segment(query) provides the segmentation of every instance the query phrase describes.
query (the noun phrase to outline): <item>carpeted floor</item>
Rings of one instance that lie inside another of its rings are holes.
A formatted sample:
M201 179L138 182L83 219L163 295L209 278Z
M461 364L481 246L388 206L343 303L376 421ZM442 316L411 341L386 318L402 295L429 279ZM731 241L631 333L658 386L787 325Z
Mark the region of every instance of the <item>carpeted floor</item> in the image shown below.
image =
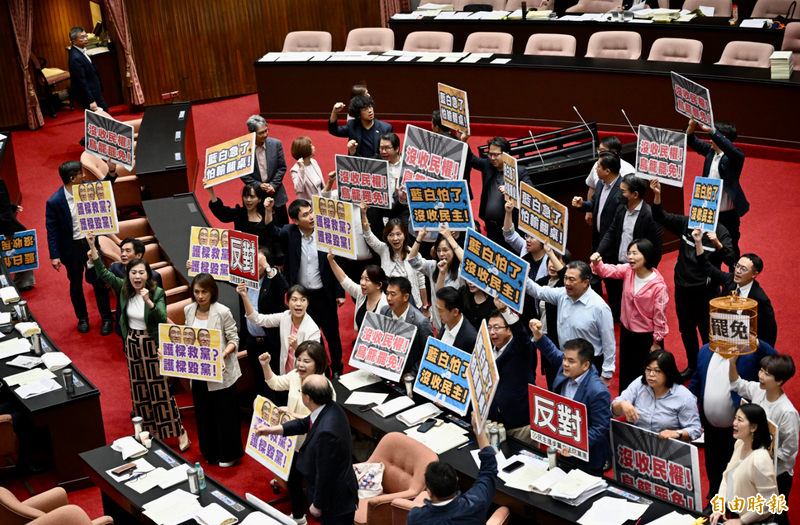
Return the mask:
M741 182L751 203L751 211L742 221L741 250L758 253L765 260L765 270L758 280L773 300L779 328L778 350L788 351L797 342L800 330L791 319L791 299L779 292L785 286L792 286L780 272L779 265L795 258L800 234L790 225L796 222L798 205L791 200L775 201L775 192L794 194L800 156L796 151L748 146L744 150L748 156ZM36 288L24 295L46 331L101 391L101 403L108 442L130 433L130 396L125 359L121 340L114 335L99 337L100 322L90 287L84 286L93 330L87 335L78 334L67 292L68 284L65 271L57 272L47 265L36 271ZM46 126L39 131L14 133L14 145L25 211L18 218L28 227L37 229L42 240L39 249L43 261L48 261L45 239L45 200L62 185L56 169L63 161L79 159L82 149L76 141L82 136L83 116L79 113L60 112L56 120L46 117ZM246 132L244 123L247 117L258 112L258 99L254 95L199 105L193 107L198 155L202 160L204 149ZM334 168L333 154L345 152L345 140L327 135L325 121L270 122L270 137L281 139L289 168L294 163L290 155L292 139L305 135L311 137L317 149L317 160L325 173ZM268 482L271 477L266 469L246 456L236 467L225 469L205 465L196 442L184 456L192 461L201 461L209 474L240 495L250 491L265 500L272 498ZM528 134L528 127L473 125L473 149L491 136L517 137ZM94 488L69 493L70 502L82 506L93 519L103 514L99 489ZM683 368L686 362L678 332L674 307L669 306L669 332L665 347L675 351L679 366ZM339 311L346 362L354 335L352 329L353 304L349 301ZM241 183L232 182L215 188L218 196L231 206L240 200ZM26 478L39 493L56 485L53 471ZM28 496L19 479L0 475L0 482L22 499ZM660 268L671 289L675 252L665 256ZM701 174L702 160L698 155L690 155L687 170L690 177ZM206 214L214 225L220 225L209 212L207 195L198 182L196 192ZM193 411L183 413L183 422L193 439L196 435ZM110 112L121 121L138 117L119 106ZM789 381L786 391L792 400L798 400L798 382ZM191 405L191 396L182 392L177 400L180 406ZM800 504L800 491L795 490L789 502L790 509ZM295 197L287 172L285 183L290 201ZM406 123L391 122L402 139ZM481 191L478 177L473 177L473 189L477 197ZM250 417L243 415L242 430L244 435ZM624 143L634 140L633 134L620 136ZM702 472L704 494L708 482ZM288 513L288 503L278 507ZM614 379L611 392L618 390ZM536 383L544 384L540 376Z

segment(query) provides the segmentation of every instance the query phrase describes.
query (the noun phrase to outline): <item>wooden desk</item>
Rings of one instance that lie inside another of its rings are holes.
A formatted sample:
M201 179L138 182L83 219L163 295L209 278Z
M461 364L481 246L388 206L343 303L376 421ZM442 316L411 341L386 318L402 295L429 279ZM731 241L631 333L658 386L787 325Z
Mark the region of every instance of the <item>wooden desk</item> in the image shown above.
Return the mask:
M125 104L120 70L118 58L115 50L112 49L107 52L98 53L91 56L92 63L96 66L103 89L103 97L109 108L119 105Z

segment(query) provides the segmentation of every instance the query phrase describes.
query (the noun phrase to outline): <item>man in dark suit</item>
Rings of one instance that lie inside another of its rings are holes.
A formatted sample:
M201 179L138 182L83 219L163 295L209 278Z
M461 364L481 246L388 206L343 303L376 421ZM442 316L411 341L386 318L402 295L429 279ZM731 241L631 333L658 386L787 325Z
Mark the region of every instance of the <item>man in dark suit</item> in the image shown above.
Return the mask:
M145 246L143 242L135 238L125 238L120 245L120 254L121 262L113 262L109 268L109 271L119 278L127 279L127 264L134 259L143 259L145 252ZM119 325L120 315L119 305L114 313L115 325L115 332L118 336L122 337ZM157 271L152 270L153 278L159 288L163 289L163 285L161 276Z
M736 128L733 124L721 121L715 122L713 130L702 124L699 124L701 130L709 133L711 144L697 138L694 133L697 122L691 118L686 132L687 136L687 145L693 150L705 158L703 170L703 176L723 180L723 193L718 221L730 232L735 262L739 259L740 253L738 244L740 236L740 220L749 210L750 205L745 196L740 183L740 178L745 158L743 151L732 144L738 136Z
M287 168L281 141L269 137L269 128L264 118L259 115L251 115L246 123L249 132L256 134L254 172L240 178L244 184L254 183L259 185L266 194L274 199L274 215L279 227L285 226L289 221L286 206L288 202L287 194L283 185L283 181Z
M442 342L470 354L473 352L478 331L464 317L461 312L463 308L463 301L461 293L453 287L446 286L436 292L436 304L438 315L442 322L443 328L438 337Z
M324 525L352 525L358 504L358 487L352 463L351 430L345 411L333 400L333 388L325 378L315 373L304 380L301 390L303 403L311 412L310 416L293 420L278 426L259 425L256 430L260 436L271 434L289 436L306 434L306 439L296 454L295 464L305 480L307 498L310 503L309 512Z
M402 321L418 328L412 345L408 353L406 364L404 368L406 375L410 374L416 377L428 337L435 337L434 331L429 320L422 312L410 304L411 285L406 277L389 277L386 281L386 297L388 305L381 309L380 314L393 319Z
M90 330L87 307L83 291L82 280L86 269L86 281L93 286L98 308L103 321L100 333L105 336L114 332L114 317L110 307L109 293L105 283L100 280L93 269L87 269L89 245L85 233L81 232L78 220L76 204L73 195L73 186L84 183L84 175L79 161L67 161L58 168L64 186L58 189L46 202L46 223L48 246L51 263L56 271L60 271L62 264L66 267L68 278L70 282L70 296L78 322L78 331L85 334ZM103 180L113 183L116 179L116 165L110 161L106 161L109 168L108 174Z
M75 101L85 109L93 111L100 109L108 112L109 110L102 94L103 88L100 80L98 71L87 52L88 37L83 27L74 27L70 30L69 35L72 45L69 51L69 60L68 65L70 74L71 86L70 93Z
M289 214L292 223L280 228L274 224L272 209L274 201L268 197L265 201L265 219L267 235L280 243L286 256L283 272L289 286L301 283L308 291L308 313L320 328L324 337L327 341L331 360L331 371L337 378L343 371L341 344L337 308L345 303L344 291L333 273L325 253L317 251L314 235L315 227L315 216L311 203L302 199L294 200L289 207Z
M328 124L328 132L334 136L348 138L348 153L359 157L372 158L379 154L380 137L384 134L393 132L392 125L375 118L374 111L375 103L371 97L364 95L357 95L350 100L349 113L352 118L343 126L338 126L338 115L346 106L340 102L334 105Z

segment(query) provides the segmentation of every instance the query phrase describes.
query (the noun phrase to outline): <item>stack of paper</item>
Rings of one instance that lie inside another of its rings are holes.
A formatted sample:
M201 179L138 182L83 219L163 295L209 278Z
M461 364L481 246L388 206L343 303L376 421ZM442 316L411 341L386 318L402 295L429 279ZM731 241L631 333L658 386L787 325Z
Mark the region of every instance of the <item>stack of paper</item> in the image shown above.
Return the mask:
M793 68L793 53L790 51L775 51L770 57L771 79L789 79L791 76Z
M555 468L549 470L547 474L536 480L529 487L531 492L546 495L550 493L552 487L566 477L566 473L556 466Z
M426 3L428 4L420 5L417 9L421 11L424 10L452 11L454 11L454 4L446 4Z
M339 381L341 385L352 391L381 381L380 377L362 370L357 370L350 373L340 376ZM388 52L383 55L392 56Z
M217 503L212 503L197 512L194 519L201 525L230 525L238 522L238 518L237 518Z
M602 491L607 487L607 483L600 477L592 476L585 472L579 469L573 469L561 480L552 486L549 495L555 499L574 506L580 505L591 497Z
M626 500L607 496L595 501L592 506L577 522L581 525L621 525L629 520L635 521L639 519L643 513L647 510L648 505L633 503Z
M188 470L193 467L189 464L182 464L165 471L166 475L159 481L158 486L163 490L188 480Z
M23 338L15 338L9 339L0 343L0 359L4 359L13 356L29 352L31 349L31 345L27 339Z
M416 17L414 18L434 18L439 15L441 11L437 9L438 10L418 10L411 13Z
M62 388L62 386L51 378L43 378L35 382L29 383L19 387L16 391L16 394L23 399L27 399L33 397Z
M662 22L667 21L676 20L681 16L681 11L677 9L654 9L652 12L654 21Z
M764 28L772 24L772 19L757 18L759 19L754 19L744 20L740 23L739 27L746 28Z
M20 298L16 290L13 286L8 286L6 287L0 288L0 298L3 300L4 304L10 304L8 303L19 301Z
M61 369L71 364L71 359L64 354L60 352L49 352L44 354L41 359L44 364L46 368L52 371L56 371Z
M36 366L42 364L42 359L37 357L26 356L18 355L17 357L10 361L6 363L7 365L22 368L28 369L29 370Z
M683 514L674 511L648 523L648 525L692 525L696 522L695 518L689 515Z
M435 426L424 433L418 432L418 427L408 429L404 431L407 435L425 445L437 454L441 454L453 448L463 444L469 441L467 430L452 423L445 423L437 427Z
M415 404L412 399L406 396L401 396L391 400L373 408L372 410L382 417L387 417L400 411Z
M9 387L12 387L18 385L23 385L36 382L46 378L55 378L55 374L48 370L40 369L34 369L24 372L5 377L4 380Z
M139 457L147 453L147 450L144 446L131 436L128 436L115 440L111 446L112 450L118 451L122 454L122 458L125 460L131 457Z
M185 491L179 489L143 505L145 510L142 512L158 525L165 525L168 523L180 523L194 518L202 509L197 500L197 496L191 494Z
M510 13L509 11L504 11L493 11L488 13L483 19L488 20L501 20L506 18Z
M429 418L435 417L442 413L441 409L432 403L428 402L402 413L397 415L397 419L410 427L416 426Z
M389 395L385 393L361 392L353 392L345 402L345 404L366 405L373 403L379 405L384 402Z

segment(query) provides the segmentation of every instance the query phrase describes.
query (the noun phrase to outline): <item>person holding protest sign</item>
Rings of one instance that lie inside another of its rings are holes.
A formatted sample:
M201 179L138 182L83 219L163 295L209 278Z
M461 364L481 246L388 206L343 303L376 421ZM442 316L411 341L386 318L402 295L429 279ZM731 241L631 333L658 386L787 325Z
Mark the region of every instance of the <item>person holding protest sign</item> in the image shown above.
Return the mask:
M656 249L648 239L634 239L627 247L628 264L613 265L604 263L600 254L594 253L590 259L593 272L603 278L618 279L623 282L621 309L622 325L620 329L619 352L620 358L619 381L619 393L640 375L640 371L647 354L663 348L664 339L669 331L667 323L666 308L669 300L667 286L661 274L653 267L652 260L656 258Z
M551 288L559 288L564 287L564 279L566 272L566 265L573 260L570 251L565 249L565 255L558 254L549 244L545 244L544 249L548 256L547 266L548 270L548 275L536 281L539 286ZM541 298L536 304L538 312L538 318L542 323L542 332L558 347L560 342L558 331L558 305L549 303ZM542 374L546 377L548 389L552 390L552 386L557 370L544 357L541 361Z
M505 205L505 216L503 226L503 237L512 252L518 253L521 258L529 263L529 277L536 281L547 275L547 265L545 261L546 253L544 249L545 244L540 240L532 235L527 234L524 240L517 231L513 219L513 213L516 208L511 200L506 200ZM504 189L501 189L503 194L505 194Z
M417 327L417 332L407 356L405 368L406 374L416 377L428 337L435 337L430 321L416 308L409 303L412 287L407 278L398 276L387 277L386 286L386 293L387 305L380 310L381 315L413 325Z
M431 119L431 129L434 133L445 136L449 138L455 138L448 127L443 124L441 118L441 110L436 110L432 112Z
M145 246L143 242L138 239L129 237L123 240L120 245L120 262L113 262L109 268L109 271L119 278L126 279L127 265L132 259L143 259L145 252ZM121 313L119 306L119 296L117 300L118 307L114 313L115 325L115 331L121 338L122 336L120 329L119 321ZM157 272L153 272L153 279L158 287L163 288L161 275ZM124 337L123 339L123 348L124 346Z
M437 290L436 307L438 316L441 320L443 329L438 332L438 339L447 344L468 353L473 353L477 336L477 331L462 313L463 307L463 300L460 290L448 286Z
M479 329L483 320L488 320L490 314L494 309L492 297L480 289L470 282L466 282L464 287L463 285L460 290L464 307L463 313L468 322L476 329Z
M236 381L242 376L238 362L237 351L239 344L239 337L236 323L229 308L217 302L219 291L214 277L207 273L201 273L195 276L191 284L192 302L184 308L185 320L186 325L198 329L199 346L207 346L210 334L207 329L220 330L220 347L222 351L222 383L215 383L199 380L192 380L192 393L195 409L199 445L201 452L209 464L218 464L222 468L233 466L238 459L244 455L237 402Z
M345 273L337 263L332 252L329 252L327 257L334 275L347 293L355 300L354 329L357 334L367 312L378 313L383 307L388 306L383 290L386 280L385 272L379 266L370 264L365 267L361 276L360 285L356 285Z
M330 199L331 191L337 175L335 170L329 173L327 183L323 184L323 178L321 170L317 162L314 158L316 150L309 137L303 135L292 142L291 155L296 161L290 171L293 184L295 190L296 198L311 201L313 196L323 196Z
M0 232L7 240L12 238L16 232L26 231L28 229L18 221L15 214L23 212L23 207L19 205L11 203L8 189L4 180L0 177ZM15 286L21 291L27 291L33 289L35 282L35 278L33 270L26 270L28 271L15 272L12 276Z
M600 139L597 151L598 155L605 151L611 151L615 153L619 156L621 155L622 145L618 137L614 136L608 136ZM599 181L597 173L597 163L595 163L585 181L588 188L586 201L591 200L596 191L596 187ZM636 173L635 167L620 157L620 175L623 176ZM588 211L585 215L585 220L590 227L593 222L593 213Z
M347 146L349 154L367 158L374 158L379 151L379 139L382 134L394 132L392 125L376 119L374 113L375 103L371 97L364 95L358 95L351 98L348 113L354 119L348 120L346 126L337 126L339 113L346 107L343 103L339 102L334 105L328 124L328 133L337 137L345 137L349 139Z
M242 182L246 185L252 183L259 185L265 194L274 199L274 212L279 226L283 226L289 223L286 206L288 199L286 191L283 185L283 180L286 170L286 164L281 141L269 137L269 130L266 120L259 115L253 115L247 119L246 124L249 132L256 134L255 149L255 161L252 174L241 177Z
M157 287L152 277L153 272L146 260L134 259L128 263L126 278L120 278L108 271L99 256L94 233L90 231L86 236L94 268L100 280L110 285L117 294L120 302L120 328L125 344L134 413L143 419L143 428L162 439L178 436L180 451L186 451L191 443L185 430L181 424L181 416L174 398L170 393L167 379L159 373L159 323L167 323L166 306L166 294L162 288Z

